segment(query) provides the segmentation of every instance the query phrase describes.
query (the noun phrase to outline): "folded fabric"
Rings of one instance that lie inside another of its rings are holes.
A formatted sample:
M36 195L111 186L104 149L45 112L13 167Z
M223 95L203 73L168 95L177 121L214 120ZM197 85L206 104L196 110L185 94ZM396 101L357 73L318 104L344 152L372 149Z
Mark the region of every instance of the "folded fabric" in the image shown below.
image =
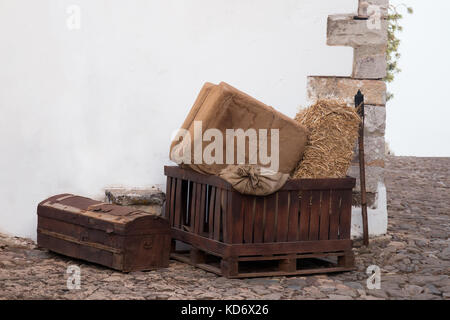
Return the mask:
M179 134L172 142L170 150L170 159L184 167L188 167L200 173L220 176L232 184L238 191L246 194L265 195L275 192L283 185L302 157L307 141L307 131L305 127L283 114L225 83L221 82L218 86L207 82L203 87L181 128Z

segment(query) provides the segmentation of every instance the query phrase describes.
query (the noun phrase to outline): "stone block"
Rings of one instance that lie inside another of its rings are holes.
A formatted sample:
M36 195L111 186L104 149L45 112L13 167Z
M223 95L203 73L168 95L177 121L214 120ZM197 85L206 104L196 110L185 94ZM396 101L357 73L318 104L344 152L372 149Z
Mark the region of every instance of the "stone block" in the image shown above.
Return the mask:
M354 97L359 89L361 90L365 97L365 104L368 105L384 106L386 102L386 83L380 80L368 80L354 79L347 77L308 76L307 93L308 99L310 104L314 103L317 99L324 98L342 99L350 105L354 106Z
M366 166L384 167L385 155L385 140L384 136L370 136L366 137L365 135L364 140L364 153ZM355 164L359 164L359 159L358 144L356 144L353 152L353 156L352 163Z
M359 0L358 9L358 16L362 17L366 17L372 14L373 14L374 8L372 7L376 6L379 8L380 14L382 18L386 18L388 14L389 0Z
M386 108L384 107L377 106L365 105L365 136L369 137L372 136L385 136L386 118Z
M378 183L380 182L384 184L384 168L380 167L366 166L365 170L366 174L366 191L372 193L376 193L378 188ZM359 171L359 165L352 165L349 169L347 174L352 177L356 178L356 185L353 192L361 192L360 186Z
M380 46L368 46L356 47L354 50L353 66L352 77L362 79L383 79L386 75L387 62L386 59L386 48L385 44Z
M153 187L151 188L132 189L120 188L110 188L105 190L105 202L112 203L117 205L128 206L132 207L137 210L142 210L151 213L160 215L162 210L163 205L165 200L165 194L158 188Z
M345 14L343 15L331 15L328 17L327 32L327 44L331 46L349 46L354 48L364 46L377 46L386 45L387 41L387 28L388 22L384 19L380 19L379 26L373 26L370 24L370 20L362 20L354 19L354 14Z

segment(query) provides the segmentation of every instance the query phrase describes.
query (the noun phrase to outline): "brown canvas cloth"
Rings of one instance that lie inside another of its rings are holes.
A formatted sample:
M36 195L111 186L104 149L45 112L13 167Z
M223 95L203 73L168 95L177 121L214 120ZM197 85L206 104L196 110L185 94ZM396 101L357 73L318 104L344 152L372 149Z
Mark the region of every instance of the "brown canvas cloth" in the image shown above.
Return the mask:
M307 139L307 131L305 127L283 114L225 83L221 82L218 86L207 82L203 87L181 128L188 131L191 140L177 137L172 141L170 151L170 159L184 167L188 167L200 173L220 176L233 185L237 191L247 194L266 195L274 192L281 188L302 157ZM234 148L228 148L234 151L234 159L233 163L226 161L227 144L226 129L242 129L245 133L249 129L254 129L258 133L256 145L256 149L251 149L248 137L246 143L244 161L238 161L237 156L238 139L234 139ZM195 161L196 155L201 154L215 139L208 141L203 141L203 133L208 129L216 129L223 135L223 163L208 163ZM277 171L272 167L273 161L269 164L263 162L260 158L260 129L267 129L267 142L263 144L267 147L267 153L270 159L272 152L271 129L278 129L279 139L278 149L279 153ZM195 122L201 122L201 134L195 134ZM202 151L196 153L196 146ZM249 166L254 168L249 170Z
M261 168L256 166L248 165L230 165L220 172L219 176L228 182L240 193L260 196L264 196L275 192L281 188L289 178L289 174L279 172L272 174L267 174L261 173Z

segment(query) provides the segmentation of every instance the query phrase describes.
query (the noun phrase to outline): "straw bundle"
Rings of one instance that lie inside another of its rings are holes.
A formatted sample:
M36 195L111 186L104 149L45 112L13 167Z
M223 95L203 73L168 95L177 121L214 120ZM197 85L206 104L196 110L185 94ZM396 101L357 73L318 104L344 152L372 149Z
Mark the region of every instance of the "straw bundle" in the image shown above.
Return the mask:
M318 101L313 105L300 111L294 119L309 129L308 143L305 150L302 161L298 165L293 175L294 178L341 178L346 176L349 167L353 156L353 151L358 135L360 118L355 108L348 107L345 103L338 100L323 99Z

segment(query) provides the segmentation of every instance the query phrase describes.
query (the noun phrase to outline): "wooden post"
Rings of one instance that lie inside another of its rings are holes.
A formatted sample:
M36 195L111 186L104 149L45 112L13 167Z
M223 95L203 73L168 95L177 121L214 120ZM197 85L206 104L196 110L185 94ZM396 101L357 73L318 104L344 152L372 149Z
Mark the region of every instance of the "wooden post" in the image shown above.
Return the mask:
M365 116L364 105L364 96L359 89L358 92L355 96L355 105L361 118L361 123L360 123L358 143L359 143L359 154L360 176L360 181L361 203L362 216L363 232L363 242L365 246L368 246L369 242L368 219L367 214L366 185L365 184L365 168L364 145L364 120Z

